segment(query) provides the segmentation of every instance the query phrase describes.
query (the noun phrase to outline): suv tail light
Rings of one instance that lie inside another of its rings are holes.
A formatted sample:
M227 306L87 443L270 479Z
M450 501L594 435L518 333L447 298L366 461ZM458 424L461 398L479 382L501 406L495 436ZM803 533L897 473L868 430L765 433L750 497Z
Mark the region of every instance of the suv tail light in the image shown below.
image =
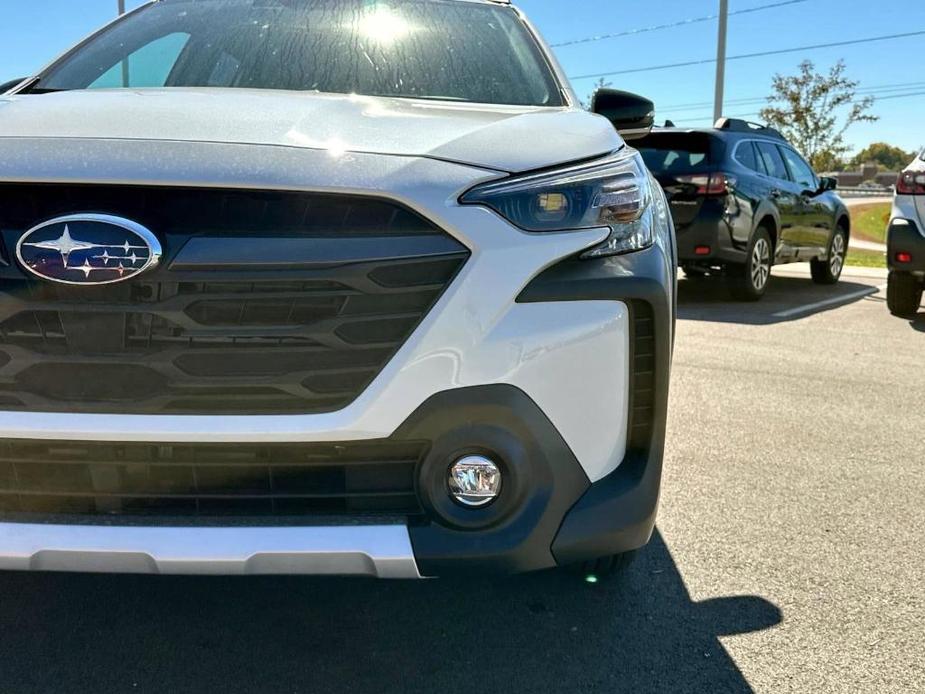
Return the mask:
M905 171L900 174L896 186L896 193L902 195L925 195L925 172Z
M680 175L675 177L676 181L680 183L690 184L697 186L696 194L702 196L723 196L727 194L727 187L733 183L732 179L728 177L725 173L716 172L708 174Z

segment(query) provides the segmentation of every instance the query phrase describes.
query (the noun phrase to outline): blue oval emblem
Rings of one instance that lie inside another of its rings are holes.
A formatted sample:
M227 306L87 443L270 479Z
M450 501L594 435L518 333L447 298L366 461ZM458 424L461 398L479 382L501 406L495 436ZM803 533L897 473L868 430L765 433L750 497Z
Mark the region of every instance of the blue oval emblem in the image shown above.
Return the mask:
M16 250L19 261L28 271L41 278L60 283L78 285L99 285L125 281L157 265L163 252L155 235L139 224L119 217L97 214L78 214L49 220L27 231L19 240Z

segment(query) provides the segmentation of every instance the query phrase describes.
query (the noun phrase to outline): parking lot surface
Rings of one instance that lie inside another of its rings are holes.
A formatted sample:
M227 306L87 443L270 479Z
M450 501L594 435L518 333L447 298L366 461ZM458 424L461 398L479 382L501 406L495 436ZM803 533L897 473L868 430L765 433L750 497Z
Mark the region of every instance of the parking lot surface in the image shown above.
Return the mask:
M764 303L734 305L714 281L682 281L664 489L657 535L620 582L585 583L581 577L557 572L514 578L393 583L357 580L286 578L213 578L0 574L0 692L513 692L654 691L895 692L925 690L925 553L921 549L925 520L925 310L912 322L889 317L882 289L884 275L850 269L838 287L817 287L802 270L778 272Z

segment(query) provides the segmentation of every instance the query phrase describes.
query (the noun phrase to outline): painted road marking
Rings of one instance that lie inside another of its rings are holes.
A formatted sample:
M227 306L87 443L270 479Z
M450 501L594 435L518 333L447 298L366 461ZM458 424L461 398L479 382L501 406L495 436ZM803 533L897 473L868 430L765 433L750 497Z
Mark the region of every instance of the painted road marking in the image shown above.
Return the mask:
M886 289L887 285L885 284L875 287L870 287L848 294L816 302L786 310L773 314L775 318L787 318L802 314L811 312L828 306L846 303L851 301L878 293Z

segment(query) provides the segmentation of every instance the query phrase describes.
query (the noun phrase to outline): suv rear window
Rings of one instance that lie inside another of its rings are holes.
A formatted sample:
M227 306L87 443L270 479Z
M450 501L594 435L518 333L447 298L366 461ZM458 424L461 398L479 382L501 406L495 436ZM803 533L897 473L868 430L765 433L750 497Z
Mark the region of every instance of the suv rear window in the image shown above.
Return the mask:
M531 106L562 106L563 100L558 81L534 37L512 7L450 0L391 0L382 3L365 0L163 0L135 12L95 36L42 75L35 91L113 88L213 87L294 90Z
M709 135L702 133L653 133L633 144L642 156L647 166L653 174L687 174L710 170L713 164L712 143Z

